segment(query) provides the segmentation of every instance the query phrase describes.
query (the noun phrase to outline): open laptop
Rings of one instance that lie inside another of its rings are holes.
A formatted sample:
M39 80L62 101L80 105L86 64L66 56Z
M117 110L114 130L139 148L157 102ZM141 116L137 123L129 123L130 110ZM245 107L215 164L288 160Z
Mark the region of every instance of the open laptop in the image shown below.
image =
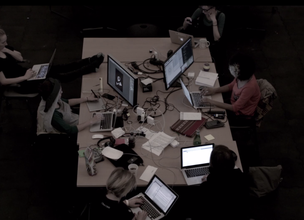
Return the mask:
M116 118L116 112L94 112L92 115L93 118L94 116L94 114L100 114L104 116L104 120L102 120L100 121L102 122L91 125L90 130L90 132L98 132L111 131L115 128Z
M28 79L28 81L32 80L36 80L45 79L50 71L51 67L53 63L53 60L55 56L56 50L56 48L55 48L51 57L49 63L39 64L35 64L32 68L32 70L37 74L32 77Z
M205 108L213 108L214 106L207 102L201 103L201 98L200 91L195 91L189 92L189 91L181 79L180 78L180 83L184 94L188 100L191 105L196 109ZM211 96L205 96L210 99L211 99Z
M169 30L169 35L172 43L181 45L182 44L183 44L185 40L187 40L190 36L192 39L192 47L194 48L198 46L199 45L197 41L195 41L192 35L187 34L171 30Z
M143 210L147 211L148 215L147 219L151 220L149 219L157 220L162 218L166 216L173 206L179 197L179 195L163 182L157 175L153 175L153 176L149 182L146 189L143 193L140 193L134 197L141 197L145 200L144 205L139 206L141 207L131 208L131 209L133 213L137 213L138 211Z
M213 142L209 144L194 146L182 147L181 150L181 171L184 177L187 184L188 185L194 185L202 183L202 177L207 174L209 174L209 168L210 156L214 146Z

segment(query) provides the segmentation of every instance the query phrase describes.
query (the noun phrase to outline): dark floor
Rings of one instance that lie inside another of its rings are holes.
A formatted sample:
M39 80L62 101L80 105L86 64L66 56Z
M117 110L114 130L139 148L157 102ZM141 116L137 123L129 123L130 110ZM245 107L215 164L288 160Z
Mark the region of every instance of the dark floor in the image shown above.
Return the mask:
M279 164L283 166L283 181L275 193L255 201L250 208L251 217L257 220L282 219L304 219L304 176L303 149L304 140L302 132L304 128L303 106L304 74L303 68L304 58L304 6L226 6L222 8L228 18L226 31L228 41L227 56L239 50L244 51L254 57L257 65L256 78L265 78L276 88L278 96L273 109L266 117L258 131L259 160L257 166L275 166ZM75 219L82 209L84 204L95 194L94 190L76 188L75 164L71 163L61 165L57 161L64 161L50 142L38 148L34 145L35 129L30 113L24 102L19 100L11 100L11 105L7 106L2 102L0 123L3 129L0 135L0 220ZM0 26L7 32L9 44L21 52L25 58L35 63L46 62L55 47L57 47L55 62L62 63L81 58L83 37L126 36L168 36L168 29L175 29L182 24L183 18L191 14L196 7L169 7L160 9L156 6L151 6L149 11L147 6L122 7L98 6L52 6L52 11L60 14L52 13L49 6L0 6ZM81 83L80 79L64 85L65 97L77 97L80 93L79 87ZM129 28L132 24L154 24L138 32L138 25ZM29 103L34 112L39 100L35 99ZM104 27L104 30L95 30L96 27ZM74 204L76 212L70 209Z

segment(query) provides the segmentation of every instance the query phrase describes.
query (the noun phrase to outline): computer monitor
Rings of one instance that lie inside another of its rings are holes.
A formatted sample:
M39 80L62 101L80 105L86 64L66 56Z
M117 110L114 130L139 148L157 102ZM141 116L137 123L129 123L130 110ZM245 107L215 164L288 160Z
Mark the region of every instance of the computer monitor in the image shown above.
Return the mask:
M133 106L137 105L138 87L138 78L132 73L127 68L111 55L107 55L107 84L113 88L117 93L133 107Z
M167 58L163 65L163 69L165 86L166 90L167 90L171 87L181 86L174 83L177 83L177 81L186 70L191 66L194 61L193 51L192 44L192 40L190 36L189 38L185 39L184 43L181 45L179 47L171 56Z

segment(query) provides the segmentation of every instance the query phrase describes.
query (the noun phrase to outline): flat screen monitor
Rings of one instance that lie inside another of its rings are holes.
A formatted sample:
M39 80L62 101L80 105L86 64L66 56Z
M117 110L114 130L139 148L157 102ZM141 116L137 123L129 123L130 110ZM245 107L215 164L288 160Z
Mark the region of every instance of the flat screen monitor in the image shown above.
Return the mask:
M194 61L193 50L192 45L192 41L191 36L184 41L184 42L171 56L167 58L163 65L164 77L165 87L167 91L170 87L176 86L177 81L186 70L191 66Z
M138 87L138 78L132 73L122 64L116 59L113 56L109 55L107 57L107 84L113 89L126 101L133 107L133 106L137 105Z

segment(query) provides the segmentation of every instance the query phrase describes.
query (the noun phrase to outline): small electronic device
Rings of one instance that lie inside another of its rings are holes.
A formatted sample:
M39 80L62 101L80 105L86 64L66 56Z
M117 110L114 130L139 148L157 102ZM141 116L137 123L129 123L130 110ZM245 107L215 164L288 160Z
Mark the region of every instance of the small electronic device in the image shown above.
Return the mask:
M104 160L104 158L102 154L101 153L98 148L95 148L92 150L93 154L93 159L95 163L98 163Z
M193 50L192 45L192 39L193 38L189 37L188 38L184 40L182 44L179 47L163 64L165 88L167 90L171 87L181 87L181 86L178 80L187 69L193 64L194 60Z
M225 114L215 114L212 116L216 119L224 119L225 118Z
M107 93L105 93L101 96L104 98L111 100L115 99L115 96L111 95Z
M204 126L208 129L210 129L222 127L224 126L224 123L218 120L213 120L211 121L207 121Z
M107 59L107 84L119 94L126 101L133 107L137 105L138 89L138 77L134 75L131 71L116 59L112 56L108 54Z

